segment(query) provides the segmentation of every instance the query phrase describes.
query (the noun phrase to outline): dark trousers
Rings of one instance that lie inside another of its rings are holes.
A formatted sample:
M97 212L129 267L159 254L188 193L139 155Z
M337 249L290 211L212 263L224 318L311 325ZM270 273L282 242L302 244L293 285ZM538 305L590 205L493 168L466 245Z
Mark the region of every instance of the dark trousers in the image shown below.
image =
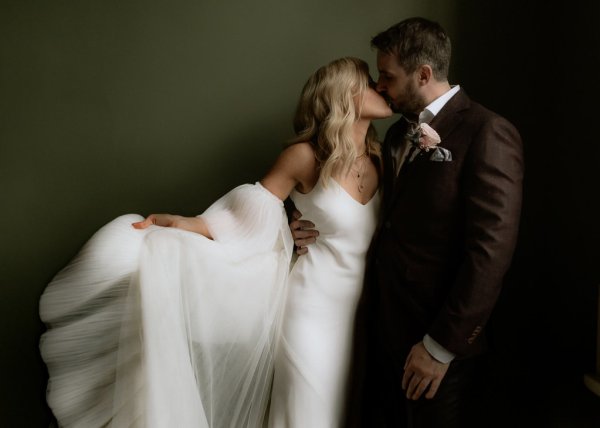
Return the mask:
M479 411L478 394L482 390L479 384L482 366L480 357L466 359L452 362L434 398L429 400L423 396L416 401L406 399L405 392L401 386L403 372L394 368L399 364L392 364L379 354L378 361L371 361L376 366L371 366L371 373L368 377L364 388L370 393L364 395L366 408L362 415L361 426L367 427L392 428L464 428L480 425L475 423Z

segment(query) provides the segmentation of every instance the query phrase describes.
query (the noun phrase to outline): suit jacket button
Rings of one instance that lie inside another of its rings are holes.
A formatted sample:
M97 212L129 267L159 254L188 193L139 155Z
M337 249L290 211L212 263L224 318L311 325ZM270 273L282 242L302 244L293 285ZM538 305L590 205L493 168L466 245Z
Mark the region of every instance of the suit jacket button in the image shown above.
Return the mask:
M390 229L391 227L391 223L390 221L386 221L384 224L384 226L386 229Z

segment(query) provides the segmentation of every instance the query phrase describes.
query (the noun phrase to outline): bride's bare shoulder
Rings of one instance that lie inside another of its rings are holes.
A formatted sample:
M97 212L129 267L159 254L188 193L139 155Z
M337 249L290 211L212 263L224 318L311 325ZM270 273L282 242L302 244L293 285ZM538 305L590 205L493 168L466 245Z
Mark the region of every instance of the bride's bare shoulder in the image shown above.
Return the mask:
M316 164L315 151L313 145L309 142L297 142L299 143L294 143L286 147L282 153L295 159L299 162L311 164Z
M286 159L286 164L294 171L293 173L297 178L303 189L311 188L318 177L318 162L315 155L315 151L313 145L309 142L301 142L292 144L285 148L281 155Z

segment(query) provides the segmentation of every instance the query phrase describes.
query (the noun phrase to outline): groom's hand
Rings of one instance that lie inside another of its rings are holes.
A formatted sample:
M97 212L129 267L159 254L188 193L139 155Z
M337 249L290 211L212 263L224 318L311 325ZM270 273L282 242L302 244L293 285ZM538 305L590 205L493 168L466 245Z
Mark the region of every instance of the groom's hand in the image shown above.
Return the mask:
M407 358L404 368L404 373L402 381L402 387L406 392L406 398L414 400L418 400L426 390L425 398L430 399L434 397L449 367L449 363L444 364L434 359L426 349L422 342L420 342L413 346Z
M320 233L314 229L315 224L307 220L300 220L302 215L297 209L292 212L292 220L289 225L294 241L294 243L297 248L296 252L299 256L308 252L307 245L313 244Z

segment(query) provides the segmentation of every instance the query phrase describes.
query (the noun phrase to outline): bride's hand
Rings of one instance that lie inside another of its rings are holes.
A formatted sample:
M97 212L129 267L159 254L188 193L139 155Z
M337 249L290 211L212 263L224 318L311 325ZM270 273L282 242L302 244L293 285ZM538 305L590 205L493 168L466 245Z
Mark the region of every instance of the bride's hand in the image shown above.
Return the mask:
M180 216L173 215L169 214L152 214L142 221L133 223L132 222L132 226L137 229L144 229L152 225L155 225L165 227L177 227L176 224L177 220Z
M150 214L147 218L140 222L132 223L132 226L137 229L145 229L151 225L155 225L163 227L167 227L176 228L200 234L212 240L213 238L202 218L198 217L184 217L179 215L163 214Z

